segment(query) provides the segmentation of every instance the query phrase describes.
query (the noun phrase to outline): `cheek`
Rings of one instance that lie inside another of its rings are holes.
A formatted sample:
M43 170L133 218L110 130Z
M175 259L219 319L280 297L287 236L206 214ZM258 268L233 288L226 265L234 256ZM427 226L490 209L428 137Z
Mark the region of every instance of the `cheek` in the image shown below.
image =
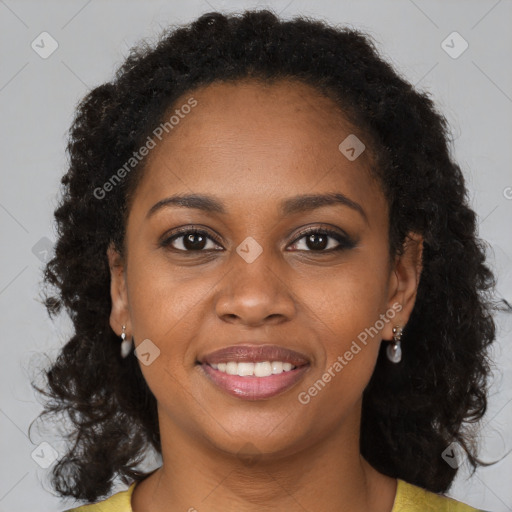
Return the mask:
M328 270L319 268L306 270L296 281L298 293L305 306L305 311L310 311L314 313L313 321L317 320L317 324L328 337L335 337L337 342L342 345L348 342L366 328L374 325L386 308L388 278L386 264L379 259L371 256L370 251L359 251L342 263L338 265L331 266Z
M201 307L210 290L215 283L214 277L195 269L196 277L191 278L191 270L184 269L171 265L162 258L153 258L153 262L149 257L143 263L139 263L135 258L128 274L128 282L130 309L130 314L136 339L150 338L171 348L176 345L167 343L170 339L174 339L179 332L187 332L187 323L194 314L194 310Z
M314 389L310 389L311 393L325 393L325 398L351 402L361 395L374 370L382 337L381 332L384 321L381 316L385 311L387 292L387 267L380 259L370 257L370 251L362 252L340 265L331 267L327 276L319 272L302 277L300 283L301 291L300 295L315 327L323 353L318 370L308 381L309 386L321 379Z
M190 355L191 343L198 328L198 320L202 316L200 312L208 295L216 280L205 275L192 279L189 274L186 279L177 267L173 266L159 258L152 262L147 258L140 257L138 262L134 256L130 264L127 279L129 294L129 305L134 337L138 346L148 338L157 348L157 356L146 366L141 358L140 367L145 380L161 406L165 407L168 415L172 415L172 411L183 411L189 404L190 396L185 389L186 376L192 363Z
M381 341L381 331L375 327L381 315L379 293L372 294L362 293L372 283L365 283L366 287L360 287L360 283L346 280L337 286L332 280L316 292L309 303L315 314L313 318L317 333L320 337L318 346L321 352L321 359L317 361L317 366L297 392L298 402L311 408L309 414L322 414L327 423L336 424L342 416L349 413L360 399L374 371Z

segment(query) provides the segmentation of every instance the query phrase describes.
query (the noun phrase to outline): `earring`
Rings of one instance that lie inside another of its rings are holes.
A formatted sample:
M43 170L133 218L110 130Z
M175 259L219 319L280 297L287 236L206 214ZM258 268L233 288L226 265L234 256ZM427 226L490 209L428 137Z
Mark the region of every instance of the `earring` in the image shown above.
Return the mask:
M401 360L402 352L401 348L402 326L394 326L393 329L393 342L388 345L386 350L387 356L390 361L394 363L399 363Z
M122 342L121 345L121 356L122 358L126 358L129 354L131 352L132 346L132 339L126 339L126 335L125 331L126 327L124 324L122 327L123 331L121 335Z

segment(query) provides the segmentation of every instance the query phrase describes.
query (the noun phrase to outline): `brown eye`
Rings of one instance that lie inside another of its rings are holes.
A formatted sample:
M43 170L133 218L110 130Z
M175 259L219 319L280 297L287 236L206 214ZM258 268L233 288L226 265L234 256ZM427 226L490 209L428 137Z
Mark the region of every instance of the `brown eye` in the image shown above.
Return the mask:
M301 236L293 242L294 250L301 250L309 252L328 252L351 248L355 247L355 243L347 237L335 231L328 229L323 229L313 228L301 233Z
M197 251L201 252L207 250L217 250L218 244L211 236L204 231L198 230L185 230L187 231L182 231L171 236L164 240L161 244L164 247L170 247L174 250L184 252L190 252Z

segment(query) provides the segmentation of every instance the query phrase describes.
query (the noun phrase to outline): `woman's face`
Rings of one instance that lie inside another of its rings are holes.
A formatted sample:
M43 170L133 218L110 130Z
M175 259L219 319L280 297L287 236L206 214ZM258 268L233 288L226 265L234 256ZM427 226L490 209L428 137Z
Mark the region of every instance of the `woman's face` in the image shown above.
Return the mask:
M406 324L413 306L420 272L420 244L410 245L401 260L388 261L388 206L380 187L369 177L369 150L363 150L364 136L348 124L332 102L308 86L285 81L266 86L248 81L209 85L185 95L175 105L179 119L160 142L156 136L126 224L126 260L116 267L116 252L109 250L112 275L112 327L119 335L123 324L134 338L144 376L158 403L161 434L185 436L228 453L239 453L249 442L253 451L265 453L294 453L339 432L352 435L359 427L361 396L373 372L382 339L392 339L392 326ZM183 195L181 202L159 202ZM311 227L318 235L302 233Z

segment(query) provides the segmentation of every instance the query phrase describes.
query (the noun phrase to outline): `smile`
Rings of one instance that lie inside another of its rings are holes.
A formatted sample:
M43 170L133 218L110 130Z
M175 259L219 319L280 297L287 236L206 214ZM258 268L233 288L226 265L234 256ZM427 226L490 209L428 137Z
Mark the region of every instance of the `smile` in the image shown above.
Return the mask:
M218 387L229 394L238 398L249 400L257 400L268 399L283 393L293 387L303 376L308 369L310 365L305 365L287 370L283 369L280 373L263 376L256 376L253 369L250 375L229 374L204 363L201 367L208 378ZM242 372L244 372L243 365L248 365L252 363L231 363L238 366L242 365ZM263 362L253 366L261 364L265 365L269 362Z
M235 345L214 352L204 357L199 362L204 375L218 388L232 396L247 400L257 400L268 399L288 391L301 379L310 367L310 363L306 356L296 351L273 345Z
M214 369L229 375L237 375L243 377L247 376L264 377L280 374L284 372L288 372L297 367L288 362L277 361L250 362L242 362L230 361L228 362L220 363L211 365Z

